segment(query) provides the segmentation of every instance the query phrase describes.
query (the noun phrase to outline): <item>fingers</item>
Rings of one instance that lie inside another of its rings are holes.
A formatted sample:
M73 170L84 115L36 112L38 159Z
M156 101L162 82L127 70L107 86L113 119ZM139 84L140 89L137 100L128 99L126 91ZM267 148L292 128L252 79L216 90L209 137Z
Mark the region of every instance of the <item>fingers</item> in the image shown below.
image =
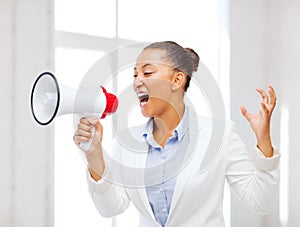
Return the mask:
M261 105L261 109L259 110L260 114L262 114L266 116L271 116L276 104L276 94L274 89L270 84L268 87L268 95L263 89L259 88L256 89L259 94L261 95L262 99ZM244 106L241 106L240 108L242 113L247 120L250 120L253 115L248 112Z
M84 134L92 132L92 129L93 125L91 121L85 118L81 118L79 124L77 126L77 132L82 132L82 134Z
M97 141L101 143L103 134L103 127L99 120L97 119L91 119L81 118L79 124L77 125L77 129L74 134L73 139L76 145L78 145L82 142L89 142L92 137L94 136L93 131L93 126L95 129L95 134L97 138L96 142Z
M272 109L274 109L274 108L276 104L276 98L277 100L276 95L274 88L270 85L268 88L268 92L270 97L270 104Z
M268 116L270 112L270 111L262 101L261 105L262 109L262 113Z
M251 117L251 115L244 106L241 106L240 109L244 117L249 121Z
M82 142L87 142L91 139L92 135L92 128L93 126L90 121L85 118L81 118L79 124L77 125L77 129L74 134L73 139L76 145L78 145Z
M267 94L263 89L259 88L255 89L261 94L262 98L262 99L265 104L269 104L274 105L276 104L276 94L274 89L270 84L268 87L268 94L270 95L267 95Z
M269 113L273 113L272 112L275 107L276 103L276 94L274 89L270 84L268 87L268 94L262 89L258 88L256 89L260 94L262 98L262 100L265 105L265 107L269 109Z
M261 96L264 103L267 104L269 103L269 97L263 89L258 88L256 89L258 93L260 93Z
M90 138L78 135L74 135L73 138L74 141L76 145L80 145L81 142L89 142Z

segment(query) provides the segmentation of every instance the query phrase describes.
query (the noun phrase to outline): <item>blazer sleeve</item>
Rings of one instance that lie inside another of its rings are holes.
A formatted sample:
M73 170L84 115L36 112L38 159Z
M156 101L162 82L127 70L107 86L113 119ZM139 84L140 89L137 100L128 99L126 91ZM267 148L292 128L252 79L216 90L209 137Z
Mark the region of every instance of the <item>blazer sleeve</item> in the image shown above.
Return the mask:
M239 199L247 203L256 210L259 214L267 214L271 208L273 199L278 190L279 176L279 163L280 155L277 149L275 147L273 156L270 158L266 158L260 150L256 146L252 155L247 151L246 147L237 134L235 126L231 124L227 141L225 142L227 166L226 175L227 180L232 189Z
M124 139L128 138L128 134L133 135L133 138L138 140L141 135L145 125L143 125L132 128L129 132L127 129L123 131L118 131L117 137L112 140L112 148L111 152L104 152L103 154L105 162L105 169L102 178L97 182L94 181L90 175L89 171L87 169L87 177L89 192L94 203L98 211L102 216L107 217L111 217L119 214L123 212L127 209L129 205L131 200L127 190L129 188L125 185L134 185L135 181L135 172L131 172L133 176L127 177L128 169L133 170L135 168L125 168L131 166L135 162L136 154L133 152L127 150L126 144L123 144L120 138ZM145 143L145 149L147 146Z
M102 179L96 182L91 176L87 169L87 179L89 192L96 208L100 214L104 217L111 217L121 213L126 210L129 205L130 200L126 191L124 187L116 185L112 181L111 173L109 167L105 167L105 170Z

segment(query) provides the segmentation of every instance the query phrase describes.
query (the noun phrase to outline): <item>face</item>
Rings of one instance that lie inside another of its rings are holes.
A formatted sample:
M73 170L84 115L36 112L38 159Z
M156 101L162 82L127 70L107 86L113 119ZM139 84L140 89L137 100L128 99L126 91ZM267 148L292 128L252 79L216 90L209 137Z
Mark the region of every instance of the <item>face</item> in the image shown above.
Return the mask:
M155 49L147 49L142 52L138 58L134 70L134 80L133 87L137 95L139 100L142 113L145 117L154 117L158 116L162 114L170 108L172 108L174 89L173 89L176 78L176 71L166 62L165 58L165 52L161 50Z

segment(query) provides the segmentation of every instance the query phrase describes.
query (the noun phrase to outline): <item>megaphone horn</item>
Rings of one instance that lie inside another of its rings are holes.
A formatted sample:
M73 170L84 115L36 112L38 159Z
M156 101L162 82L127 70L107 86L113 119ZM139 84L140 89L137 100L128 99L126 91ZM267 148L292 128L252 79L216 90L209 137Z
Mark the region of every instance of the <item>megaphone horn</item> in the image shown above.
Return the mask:
M58 83L56 79L52 73L48 72L45 72L38 76L38 77L35 81L31 93L31 111L33 116L37 123L41 125L47 125L52 122L56 115L57 114L60 102L60 91Z
M59 85L54 75L49 72L43 72L35 81L31 93L31 112L36 122L41 125L47 125L51 123L56 116L67 114L75 113L83 116L87 115L96 117L103 118L108 114L112 114L117 110L118 104L118 99L114 94L108 93L104 87L98 87L94 86L82 88L77 90L69 88L63 85Z

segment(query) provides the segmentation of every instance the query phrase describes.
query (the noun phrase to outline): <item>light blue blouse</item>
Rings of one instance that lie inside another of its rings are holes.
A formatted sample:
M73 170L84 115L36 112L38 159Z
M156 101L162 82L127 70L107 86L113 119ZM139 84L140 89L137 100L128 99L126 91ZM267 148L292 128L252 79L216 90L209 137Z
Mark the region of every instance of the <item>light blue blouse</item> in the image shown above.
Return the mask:
M173 136L168 139L164 147L160 146L153 138L153 126L154 122L152 117L148 122L143 133L143 136L148 144L148 151L145 175L146 189L148 199L154 215L157 222L161 224L161 226L165 226L171 205L172 197L181 163L184 157L185 150L187 147L189 139L188 132L188 109L186 106L183 117L174 132Z

